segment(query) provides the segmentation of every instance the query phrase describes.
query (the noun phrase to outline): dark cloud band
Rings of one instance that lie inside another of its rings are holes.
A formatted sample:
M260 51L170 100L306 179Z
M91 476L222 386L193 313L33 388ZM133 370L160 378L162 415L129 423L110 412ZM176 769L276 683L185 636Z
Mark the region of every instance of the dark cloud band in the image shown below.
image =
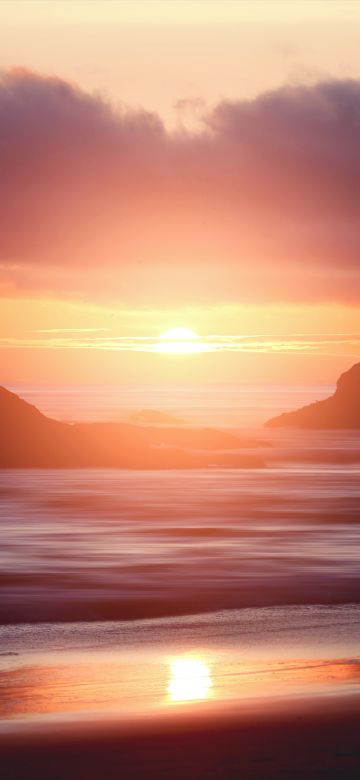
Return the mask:
M202 130L196 133L168 133L155 114L110 107L101 97L89 95L65 82L18 70L3 75L0 84L0 270L3 285L66 288L77 289L96 292L101 274L104 294L116 291L122 299L182 296L184 300L319 300L359 301L358 261L360 247L359 198L360 152L360 83L355 81L327 82L311 87L287 87L246 102L223 102L203 118ZM92 272L80 278L84 267Z

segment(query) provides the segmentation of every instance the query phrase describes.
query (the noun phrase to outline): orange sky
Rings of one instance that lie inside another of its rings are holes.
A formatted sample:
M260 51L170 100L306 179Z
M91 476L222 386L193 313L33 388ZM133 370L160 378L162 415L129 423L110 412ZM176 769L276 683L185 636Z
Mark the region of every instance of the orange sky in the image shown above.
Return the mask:
M206 2L80 2L3 0L0 4L0 65L5 75L0 83L0 163L3 174L0 220L0 314L1 384L54 382L159 381L330 382L360 355L358 184L359 163L360 59L358 48L360 9L359 2ZM193 329L212 349L194 355L164 355L140 346L176 325Z

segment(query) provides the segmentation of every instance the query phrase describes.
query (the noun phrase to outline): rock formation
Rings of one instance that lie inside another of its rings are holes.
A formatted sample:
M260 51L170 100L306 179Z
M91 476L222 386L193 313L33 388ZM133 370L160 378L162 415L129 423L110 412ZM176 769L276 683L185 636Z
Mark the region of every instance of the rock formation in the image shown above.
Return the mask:
M143 427L126 423L84 423L68 424L48 418L31 405L6 389L0 387L0 468L24 468L29 467L52 468L97 468L106 467L144 469L193 468L212 466L247 467L258 467L263 465L262 459L256 455L236 452L242 445L242 441L230 433L219 431L209 428Z
M286 427L320 429L355 429L360 428L360 363L358 363L340 376L334 395L327 399L315 402L296 411L282 414L269 420L265 425L269 427Z

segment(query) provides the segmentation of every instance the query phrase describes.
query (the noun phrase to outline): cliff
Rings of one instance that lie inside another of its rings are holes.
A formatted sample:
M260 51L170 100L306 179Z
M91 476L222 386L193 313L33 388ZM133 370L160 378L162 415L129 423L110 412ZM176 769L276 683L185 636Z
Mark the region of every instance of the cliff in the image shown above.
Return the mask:
M282 414L266 422L266 427L286 427L320 429L355 429L360 428L360 363L357 363L349 370L340 376L334 395L324 400L306 406L296 411Z

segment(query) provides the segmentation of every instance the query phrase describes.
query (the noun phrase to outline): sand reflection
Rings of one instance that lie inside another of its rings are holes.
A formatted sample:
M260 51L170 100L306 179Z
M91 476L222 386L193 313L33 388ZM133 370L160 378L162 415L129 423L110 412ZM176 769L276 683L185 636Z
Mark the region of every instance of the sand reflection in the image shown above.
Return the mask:
M301 694L352 693L360 690L360 664L358 658L286 658L284 649L279 657L266 655L262 658L236 650L200 652L164 653L144 648L141 653L102 652L54 653L33 655L28 661L21 656L0 659L0 718L9 718L102 712L117 713L120 717L139 714L166 712L168 707L178 704L208 703L213 711L229 702L240 703L261 698L271 700L275 697Z
M173 702L203 700L208 698L212 685L210 670L208 665L200 659L196 658L188 658L184 657L173 660L170 665L170 678L167 690L170 698Z

